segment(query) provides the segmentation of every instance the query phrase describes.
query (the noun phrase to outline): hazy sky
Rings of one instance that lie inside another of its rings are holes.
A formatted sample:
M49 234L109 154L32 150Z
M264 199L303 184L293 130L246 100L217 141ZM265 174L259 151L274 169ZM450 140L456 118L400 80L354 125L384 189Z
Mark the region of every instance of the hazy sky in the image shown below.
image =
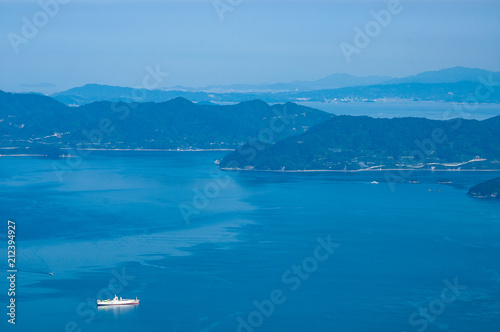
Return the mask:
M415 0L400 1L389 21L377 26L371 13L386 10L393 0L377 1L332 0L328 1L301 0L155 0L57 0L0 0L0 89L8 91L58 91L89 83L95 83L135 87L141 85L149 66L169 73L160 86L203 86L213 84L286 82L296 80L314 80L335 72L344 72L360 76L383 75L398 77L455 66L472 67L500 71L500 1ZM358 44L357 53L352 54L348 63L339 45L343 42L355 47L355 28L365 29L367 25L372 28L369 45ZM36 87L41 83L51 83L53 87ZM40 3L52 4L44 10ZM219 13L213 4L219 5Z

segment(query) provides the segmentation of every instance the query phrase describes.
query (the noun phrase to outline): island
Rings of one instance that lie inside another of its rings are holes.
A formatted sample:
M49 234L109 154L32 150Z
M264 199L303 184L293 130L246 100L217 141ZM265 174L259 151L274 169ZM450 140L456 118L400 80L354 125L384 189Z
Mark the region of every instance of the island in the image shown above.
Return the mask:
M481 198L500 199L500 177L478 184L470 188L467 194L472 197Z
M223 105L197 104L183 98L177 98L164 102L156 103L152 102L146 103L100 101L76 107L69 107L49 97L35 94L16 94L0 91L0 155L38 155L51 157L64 154L76 154L70 149L91 150L165 150L172 151L227 150L231 151L243 144L252 140L270 142L305 132L311 127L332 117L329 113L291 103L270 105L260 100L251 100L232 105Z
M403 169L436 171L445 170L475 170L500 169L500 116L481 121L458 119L442 121L419 118L408 118L378 119L365 116L336 116L314 126L304 133L291 136L270 144L257 146L248 143L228 155L219 163L222 169L273 171L365 171Z

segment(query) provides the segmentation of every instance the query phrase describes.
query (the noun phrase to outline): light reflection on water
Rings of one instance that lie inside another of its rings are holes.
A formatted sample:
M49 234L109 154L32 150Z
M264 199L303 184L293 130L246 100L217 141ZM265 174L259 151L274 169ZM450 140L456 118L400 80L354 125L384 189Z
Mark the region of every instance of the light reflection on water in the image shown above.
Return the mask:
M246 319L256 309L254 302L267 303L271 291L276 288L286 292L287 303L275 307L272 317L265 317L261 331L293 332L316 331L365 331L368 323L371 331L415 331L407 320L419 307L428 308L433 299L438 299L445 278L470 287L436 319L436 323L455 331L495 331L499 325L498 311L500 215L497 202L477 200L465 196L472 185L500 176L500 172L455 172L443 174L415 173L418 184L400 183L391 191L383 174L317 174L249 173L233 174L230 182L190 226L183 224L177 205L181 201L193 200L193 190L211 180L210 172L217 170L213 160L221 158L220 152L186 153L95 153L84 161L87 168L76 168L64 184L49 182L44 186L33 185L46 172L53 172L49 160L2 158L0 165L0 209L4 215L18 216L20 268L55 272L53 276L40 273L19 273L17 301L20 315L15 330L46 332L58 331L129 332L152 330L185 332L200 331L237 331L237 316ZM330 235L343 246L294 292L282 279L283 273L310 256L318 238ZM97 307L93 298L117 276L112 271L129 277L123 293L117 290L119 296L141 299L141 305ZM0 290L8 289L7 278L0 280ZM1 320L0 331L8 330L7 320ZM46 270L36 257L41 257L51 269ZM443 176L453 185L437 184ZM32 201L36 202L34 209L23 209ZM21 186L15 177L25 180ZM380 185L369 184L375 179Z
M137 310L138 306L137 304L132 304L134 305L125 305L105 306L99 306L97 307L98 311L102 313L113 314L114 317L117 318L122 315L129 314Z

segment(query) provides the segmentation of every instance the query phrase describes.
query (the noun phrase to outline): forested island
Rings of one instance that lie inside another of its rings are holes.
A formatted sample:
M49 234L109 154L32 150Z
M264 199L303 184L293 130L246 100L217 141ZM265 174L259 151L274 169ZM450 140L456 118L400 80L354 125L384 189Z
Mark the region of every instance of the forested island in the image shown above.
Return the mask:
M248 144L227 155L221 162L220 167L226 169L262 170L273 171L354 170L373 170L402 168L424 170L453 170L500 169L500 116L482 121L457 119L446 121L440 121L418 118L377 119L364 116L337 116L313 127L305 133L289 137L277 142L258 147Z
M259 100L248 101L233 105L215 105L197 104L183 98L176 98L162 103L134 103L101 101L78 107L69 107L49 97L35 94L13 94L0 91L0 154L41 154L53 156L57 149L77 148L113 150L117 149L200 150L233 150L253 138L272 142L307 131L309 128L330 118L333 114L291 103L271 105Z
M474 186L468 191L468 195L472 197L481 198L487 198L500 199L500 177L496 178Z
M197 104L183 98L176 98L166 102L133 103L100 101L78 107L70 107L46 96L0 92L0 155L34 155L50 157L67 156L75 149L136 150L233 150L219 162L222 169L233 169L279 171L312 171L405 169L430 170L451 170L500 169L500 116L481 121L460 119L441 121L418 118L373 118L365 116L338 116L292 103L270 105L260 100L248 101L233 105L217 105Z

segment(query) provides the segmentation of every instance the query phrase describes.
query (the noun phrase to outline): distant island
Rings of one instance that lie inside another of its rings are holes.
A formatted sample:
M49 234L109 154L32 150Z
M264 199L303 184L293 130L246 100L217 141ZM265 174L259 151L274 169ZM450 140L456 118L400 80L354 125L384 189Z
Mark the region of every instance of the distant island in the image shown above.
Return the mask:
M474 186L469 190L467 194L472 197L481 198L487 198L500 199L500 177L496 178Z
M299 102L376 102L399 101L423 101L469 103L477 98L475 94L478 88L488 91L479 102L486 103L500 103L500 89L491 89L500 79L500 73L481 69L458 67L454 67L435 71L424 72L417 75L400 78L392 78L385 76L358 77L346 74L336 73L315 81L299 81L284 83L253 85L239 84L225 86L210 86L201 88L175 87L153 90L94 84L89 84L52 94L51 97L67 105L83 105L98 101L127 102L164 102L177 97L182 97L195 102L240 102L257 99L270 103Z

